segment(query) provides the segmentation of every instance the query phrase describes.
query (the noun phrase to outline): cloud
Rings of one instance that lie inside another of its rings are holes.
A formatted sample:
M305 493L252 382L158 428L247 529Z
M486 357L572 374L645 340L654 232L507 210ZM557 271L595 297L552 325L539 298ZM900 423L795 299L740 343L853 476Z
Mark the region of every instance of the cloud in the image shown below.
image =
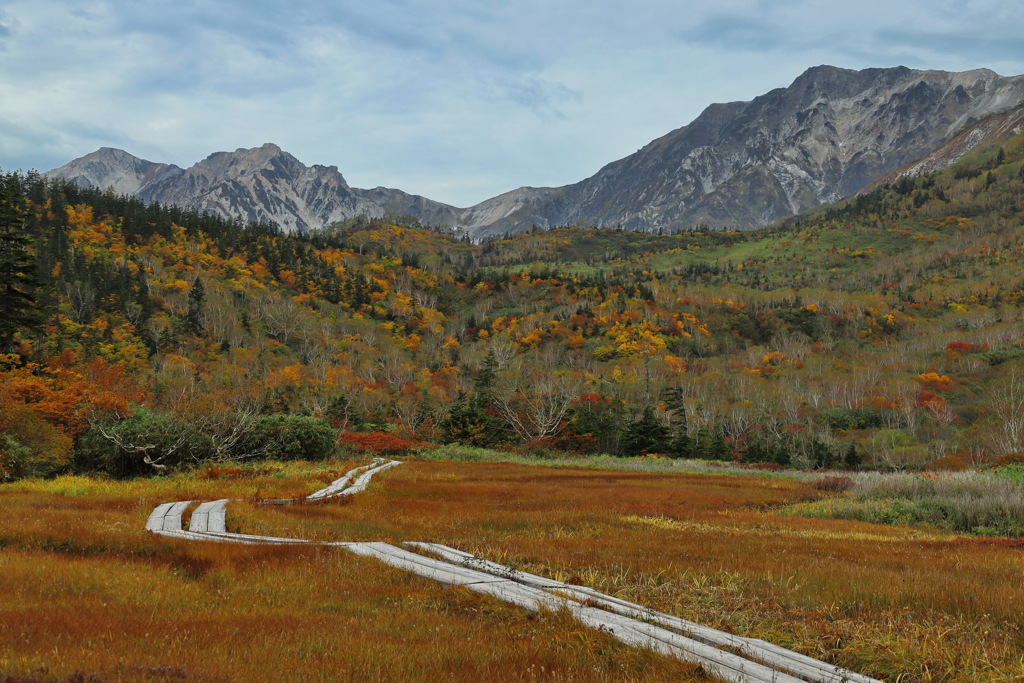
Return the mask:
M417 0L292 0L190 0L97 0L86 5L70 0L6 0L0 20L0 164L6 168L55 167L104 145L121 147L138 156L187 166L215 151L276 142L306 163L337 164L354 186L386 185L464 206L522 185L558 185L574 182L691 120L711 102L745 100L789 83L810 65L828 63L850 68L906 64L913 67L959 69L990 66L1007 74L1024 72L1024 58L1016 48L1024 5L991 0L861 0L854 5L798 0L634 0L628 4L609 0L448 0L428 3Z
M741 16L722 14L715 14L705 18L695 27L679 33L679 37L684 41L706 46L719 47L735 50L756 51L771 51L790 44L790 39L781 27L769 21L758 21Z
M491 84L490 93L495 100L514 103L546 119L558 118L564 119L565 115L562 109L563 104L570 101L578 102L581 98L580 93L571 89L562 83L552 82L536 76L527 76L518 78L507 79Z
M877 42L902 51L935 56L941 55L946 59L954 57L966 62L974 62L980 65L1008 61L1019 61L1022 56L1022 42L1018 36L1010 37L979 36L968 33L943 33L912 30L886 30L877 32L874 37Z

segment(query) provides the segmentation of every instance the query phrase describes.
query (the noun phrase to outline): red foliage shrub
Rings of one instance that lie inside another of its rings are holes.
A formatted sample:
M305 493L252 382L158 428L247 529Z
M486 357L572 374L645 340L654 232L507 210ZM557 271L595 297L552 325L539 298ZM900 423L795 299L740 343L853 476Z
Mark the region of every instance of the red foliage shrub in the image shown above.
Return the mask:
M955 341L947 344L945 350L947 354L954 357L958 357L963 354L975 351L985 351L989 349L989 345L986 343L977 344L959 341Z
M425 442L403 439L387 432L378 431L364 433L352 432L342 433L339 437L339 443L350 446L358 450L378 455L405 455L427 446Z
M851 477L843 476L824 475L817 478L813 483L813 488L820 491L837 492L843 492L849 490L855 485Z
M572 428L568 427L555 436L543 437L531 439L531 442L536 441L538 446L554 451L558 451L576 454L595 453L601 449L598 439L591 434L581 434Z
M1024 464L1024 453L1011 453L1000 456L989 465L993 468L1000 467L1006 465L1019 465Z
M953 454L949 454L938 459L928 464L924 469L935 472L940 471L960 471L968 469L968 465L964 458L959 455Z

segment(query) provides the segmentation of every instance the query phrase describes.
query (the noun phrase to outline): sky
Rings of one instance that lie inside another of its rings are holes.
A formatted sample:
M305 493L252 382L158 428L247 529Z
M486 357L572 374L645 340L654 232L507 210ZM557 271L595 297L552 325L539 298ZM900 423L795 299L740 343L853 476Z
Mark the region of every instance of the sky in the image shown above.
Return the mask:
M104 146L121 148L138 157L187 167L213 153L275 142L306 164L336 165L354 188L393 187L458 206L468 206L521 186L558 186L576 182L690 121L711 103L750 99L791 82L807 68L824 63L851 69L898 66L956 71L985 67L1004 75L1024 74L1024 2L1013 0L863 0L853 3L801 0L287 0L0 0L0 169L49 170Z

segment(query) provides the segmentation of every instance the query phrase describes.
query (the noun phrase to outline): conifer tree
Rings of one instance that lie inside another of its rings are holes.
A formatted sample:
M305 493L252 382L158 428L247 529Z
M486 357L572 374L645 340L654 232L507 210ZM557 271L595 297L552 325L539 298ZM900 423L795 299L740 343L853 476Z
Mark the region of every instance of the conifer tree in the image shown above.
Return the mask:
M645 453L665 453L669 444L669 430L656 416L651 406L646 406L640 418L625 425L621 438L621 448L624 455L633 456Z
M205 289L201 277L196 277L193 281L188 294L188 307L186 312L185 321L187 329L194 334L201 334L203 329L201 314L203 302L205 298Z
M25 227L25 219L27 211L27 200L24 195L20 176L8 172L0 180L0 351L11 352L14 346L14 333L21 328L30 328L40 323L41 317L36 307L35 290L39 286L34 255L31 250L32 240Z

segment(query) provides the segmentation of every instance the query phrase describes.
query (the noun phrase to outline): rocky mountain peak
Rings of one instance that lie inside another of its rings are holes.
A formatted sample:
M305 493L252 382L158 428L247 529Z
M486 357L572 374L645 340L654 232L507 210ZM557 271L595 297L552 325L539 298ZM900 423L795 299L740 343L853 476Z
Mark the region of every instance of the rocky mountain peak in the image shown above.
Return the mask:
M121 149L101 146L97 151L73 161L49 173L64 178L82 187L95 187L110 189L119 194L135 195L147 185L167 177L172 177L181 173L182 169L174 165L153 162L138 158Z
M1005 78L987 69L964 72L922 71L901 67L855 71L822 64L807 70L785 88L775 89L750 101L711 105L692 123L652 142L636 153L606 166L590 178L566 187L481 229L488 234L498 234L527 225L553 226L576 223L641 230L677 230L698 224L749 229L854 193L880 177L930 152L970 122L1024 101L1024 76Z
M388 213L412 216L425 224L448 224L476 237L576 223L648 231L685 229L699 224L750 229L849 195L933 152L967 126L1024 102L1024 76L1005 78L986 68L956 73L900 67L853 70L820 64L799 75L788 87L774 89L751 100L710 105L694 121L655 140L636 153L605 166L590 178L559 188L520 188L463 210L385 187L365 190L350 187L336 166L307 166L274 143L213 154L188 169L145 161L106 147L49 173L85 185L109 187L150 200L204 210L245 220L275 221L286 230L312 230L361 214L373 218Z

